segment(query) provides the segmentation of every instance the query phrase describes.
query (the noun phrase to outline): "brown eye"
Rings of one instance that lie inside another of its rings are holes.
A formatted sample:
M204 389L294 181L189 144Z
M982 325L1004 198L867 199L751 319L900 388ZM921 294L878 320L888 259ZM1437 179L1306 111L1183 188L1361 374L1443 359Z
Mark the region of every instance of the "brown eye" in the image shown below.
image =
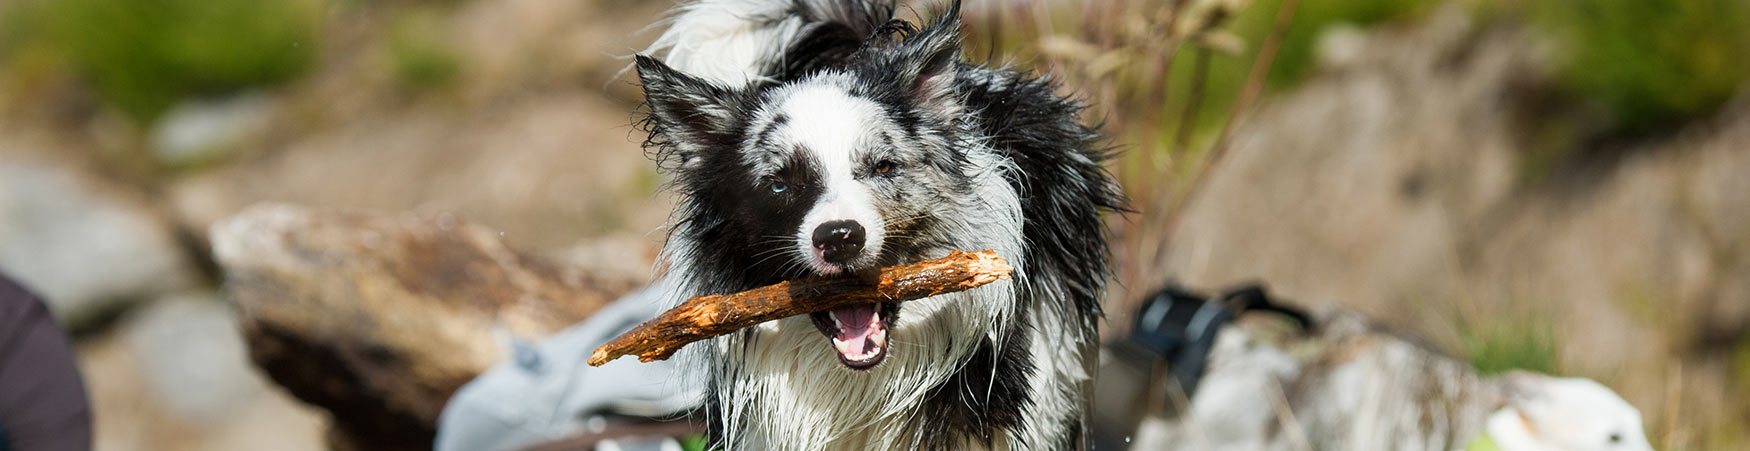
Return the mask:
M873 167L873 172L877 174L888 175L896 168L896 164L889 160L882 160Z

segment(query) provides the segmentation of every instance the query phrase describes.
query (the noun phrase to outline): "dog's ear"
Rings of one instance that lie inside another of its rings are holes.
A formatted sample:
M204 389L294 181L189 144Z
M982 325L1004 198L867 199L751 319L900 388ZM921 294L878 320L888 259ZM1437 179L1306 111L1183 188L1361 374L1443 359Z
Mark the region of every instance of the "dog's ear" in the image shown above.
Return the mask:
M962 64L960 1L953 1L933 24L904 42L901 65L904 69L899 80L906 85L902 87L916 104L926 110L946 116L957 115L960 103L955 93L955 80Z
M1507 406L1513 408L1521 417L1533 434L1536 434L1535 426L1549 419L1551 403L1548 393L1552 378L1545 375L1523 371L1513 371L1501 377L1501 393Z
M651 142L667 144L658 150L659 166L686 167L697 162L700 153L736 144L738 92L680 72L653 58L639 55L635 61L649 111L644 123L647 132L651 134Z

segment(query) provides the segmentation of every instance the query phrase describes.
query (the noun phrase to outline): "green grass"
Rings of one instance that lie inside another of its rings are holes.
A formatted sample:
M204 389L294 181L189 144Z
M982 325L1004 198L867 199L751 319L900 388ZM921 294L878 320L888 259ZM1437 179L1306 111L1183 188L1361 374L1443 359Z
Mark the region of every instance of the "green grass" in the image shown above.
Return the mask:
M289 81L304 71L314 59L318 7L312 0L27 0L11 7L0 24L29 24L6 32L0 55L53 53L105 101L142 123L151 123L184 97L232 92Z
M424 11L411 11L401 15L393 22L388 42L388 53L395 78L402 86L416 93L438 91L452 86L462 71L463 66L460 56L441 39L442 27L437 14Z
M1560 38L1565 55L1557 80L1568 95L1601 103L1613 120L1613 127L1619 132L1635 134L1664 129L1713 113L1750 80L1750 2L1739 0L1551 0L1530 3L1533 25Z
M1412 20L1422 17L1441 2L1430 0L1301 0L1292 25L1285 34L1282 46L1268 79L1269 86L1276 89L1290 88L1312 74L1316 66L1314 50L1320 34L1333 25L1351 25L1365 28L1391 22ZM1242 16L1236 26L1254 42L1260 42L1269 30L1274 13L1283 0L1260 0Z
M1750 83L1750 2L1739 0L1674 0L1655 2L1632 0L1551 0L1521 3L1502 0L1478 0L1480 17L1486 20L1524 22L1558 44L1548 96L1550 108L1532 114L1527 136L1529 152L1520 161L1521 184L1536 184L1564 165L1590 157L1589 153L1619 147L1610 143L1664 135L1712 115Z
M1291 26L1284 33L1281 45L1266 79L1266 86L1273 91L1282 91L1293 88L1316 72L1315 47L1321 34L1334 25L1372 26L1399 20L1412 20L1425 14L1436 2L1429 0L1302 0L1297 7ZM1238 94L1254 60L1273 27L1283 0L1257 0L1237 15L1227 29L1245 40L1247 45L1243 53L1232 55L1216 54L1210 64L1206 99L1197 122L1198 131L1205 133L1212 132L1221 126ZM1182 53L1172 72L1172 93L1189 92L1195 67L1191 53ZM1176 114L1185 107L1185 95L1169 96L1168 110Z
M1750 2L1739 0L1549 0L1523 2L1506 9L1496 1L1482 0L1471 3L1484 19L1520 20L1561 43L1556 73L1557 88L1573 100L1598 103L1612 119L1612 132L1630 134L1660 131L1711 114L1750 82ZM1416 20L1441 3L1428 0L1302 0L1267 82L1274 89L1289 88L1315 72L1314 48L1319 34L1333 24L1350 24L1364 27L1397 21ZM1259 0L1237 17L1232 29L1253 44L1247 54L1212 65L1216 79L1240 77L1270 26L1271 17L1283 0ZM1501 17L1492 13L1506 10L1520 17Z
M1529 132L1531 153L1522 160L1521 181L1533 184L1595 144L1600 137L1633 137L1667 132L1714 113L1750 82L1750 0L1675 0L1664 2L1633 0L1552 0L1533 2L1475 1L1469 5L1487 27L1488 23L1519 22L1559 43L1550 86L1553 101L1570 106L1555 109L1559 114L1539 118ZM1316 46L1320 35L1334 25L1369 27L1420 20L1443 2L1430 0L1302 0L1283 38L1281 48L1265 80L1270 92L1290 90L1317 72ZM1201 107L1190 131L1194 150L1209 144L1228 117L1246 76L1284 0L1257 0L1238 14L1226 28L1246 41L1246 50L1238 54L1216 54L1209 64ZM1167 100L1156 106L1163 113L1137 116L1174 118L1166 122L1139 127L1129 140L1163 142L1173 141L1195 77L1194 52L1181 52L1169 75ZM1195 160L1198 155L1169 155L1179 160Z
M1525 370L1548 374L1554 374L1557 367L1558 351L1555 329L1552 322L1543 319L1500 316L1483 323L1467 325L1461 328L1461 338L1468 360L1482 375L1492 375L1514 370Z
M706 437L701 434L689 434L678 439L683 450L688 451L705 451L707 442Z
M1553 87L1565 102L1594 106L1604 112L1610 122L1597 131L1561 124L1535 138L1548 145L1580 145L1586 137L1563 134L1596 133L1631 136L1668 130L1712 113L1750 83L1750 2L1739 0L1674 0L1659 2L1636 0L1552 0L1518 3L1508 8L1495 1L1481 0L1471 3L1483 20L1523 22L1560 43ZM1271 91L1287 91L1317 72L1315 47L1320 34L1337 24L1367 27L1422 19L1442 2L1430 0L1302 0L1265 82ZM1221 126L1263 41L1270 31L1283 0L1257 0L1236 16L1227 28L1247 41L1246 51L1236 55L1217 54L1211 62L1202 110L1195 123L1194 134L1207 137ZM1193 52L1182 52L1171 73L1168 101L1160 105L1170 118L1182 111L1193 80ZM1558 163L1565 150L1538 157L1533 163L1540 168ZM1173 133L1173 123L1154 130L1163 135ZM1551 123L1563 122L1564 118L1548 118Z
M1750 391L1750 336L1746 336L1739 339L1733 350L1731 357L1733 380L1740 384L1739 389ZM1741 406L1745 411L1745 415L1750 415L1750 399L1740 401Z

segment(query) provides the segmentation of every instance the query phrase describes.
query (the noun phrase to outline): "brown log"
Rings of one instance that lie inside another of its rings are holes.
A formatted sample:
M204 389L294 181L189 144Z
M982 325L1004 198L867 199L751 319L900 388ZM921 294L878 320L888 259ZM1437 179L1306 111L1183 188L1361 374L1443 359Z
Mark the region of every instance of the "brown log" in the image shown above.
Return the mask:
M624 355L637 355L642 362L666 359L687 344L732 332L767 321L855 304L901 302L970 289L996 281L1009 279L1013 268L992 250L969 253L956 250L946 257L882 269L875 278L812 277L783 282L737 293L694 297L606 343L594 351L587 364L599 366Z
M210 234L213 252L225 275L224 294L237 306L239 326L249 348L249 356L267 377L304 402L323 408L331 415L330 447L337 450L430 450L441 410L456 389L510 356L509 346L499 345L495 335L507 331L513 336L537 340L591 316L600 307L637 288L641 279L550 262L503 242L498 232L451 217L317 209L288 205L256 205L215 226Z

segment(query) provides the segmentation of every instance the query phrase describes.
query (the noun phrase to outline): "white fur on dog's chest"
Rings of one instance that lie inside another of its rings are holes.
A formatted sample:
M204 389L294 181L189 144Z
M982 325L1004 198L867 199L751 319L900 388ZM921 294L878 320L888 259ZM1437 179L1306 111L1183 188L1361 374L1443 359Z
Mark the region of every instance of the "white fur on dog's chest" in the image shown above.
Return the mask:
M926 317L903 309L895 324L890 354L883 363L865 371L852 370L840 364L826 340L805 317L792 317L761 325L744 347L741 336L725 341L721 360L747 362L737 371L741 376L730 382L736 406L725 406L730 409L747 409L733 414L747 415L754 429L738 431L748 436L727 438L749 449L879 449L881 443L903 446L914 442L904 437L931 388L941 384L959 368L955 357L969 354L980 338L963 336L968 329L959 321L973 312L966 308L999 300L986 298L1005 295L1010 289L993 289L996 293L958 293L917 301L910 304L937 304L941 310ZM924 343L956 343L946 349Z

